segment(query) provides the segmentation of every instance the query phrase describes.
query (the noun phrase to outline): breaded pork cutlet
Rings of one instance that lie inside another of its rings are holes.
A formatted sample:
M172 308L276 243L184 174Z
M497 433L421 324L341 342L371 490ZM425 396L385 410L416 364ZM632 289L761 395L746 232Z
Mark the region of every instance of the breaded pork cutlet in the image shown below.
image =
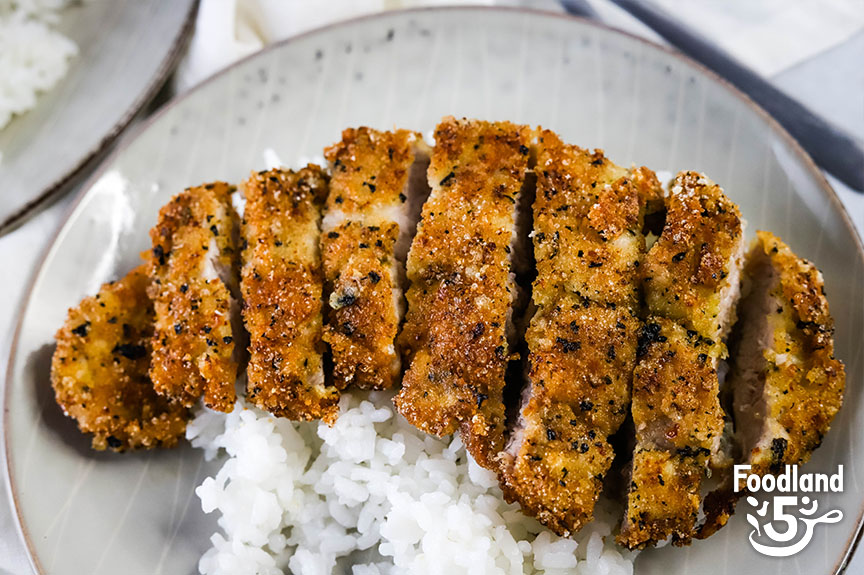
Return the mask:
M154 317L153 305L147 295L149 280L145 266L140 266L119 281L105 284L95 296L84 298L77 307L70 309L66 322L56 335L57 346L52 359L51 378L57 401L67 415L75 419L82 432L93 434L92 445L93 449L121 451L129 449L173 446L184 434L189 416L188 409L157 394L154 390L148 373Z
M435 146L428 172L431 194L422 209L422 218L408 256L407 274L411 284L407 294L409 309L400 341L408 368L395 403L402 416L421 430L440 436L461 429L467 449L480 464L491 469L497 468L497 455L503 446L504 416L503 390L507 365L511 355L511 306L518 295L510 260L519 251L514 249L517 206L529 166L533 131L523 126L445 118L435 130Z
M326 290L329 295L324 336L332 351L334 384L341 389L351 384L366 389L389 389L401 374L401 363L395 341L405 310L403 287L405 280L404 263L422 204L428 194L425 176L429 161L429 150L419 134L410 131L382 132L363 127L344 131L340 142L324 151L332 172L322 231L322 256Z
M825 295L823 277L813 264L797 256L774 234L760 231L748 258L746 272L752 286L741 307L741 321L729 382L733 391L736 432L744 453L744 461L752 466L751 473L765 474L782 472L785 465L803 464L821 443L842 403L845 384L844 365L834 357L833 322Z
M672 535L678 543L687 543L692 537L701 500L700 490L711 458L717 453L724 428L724 413L720 404L716 354L719 346L711 344L692 330L688 330L676 322L657 316L651 316L646 321L639 338L639 362L634 375L631 413L636 427L636 446L632 460L627 510L619 542L633 548L663 540Z
M257 406L278 416L298 420L321 419L331 424L338 415L339 390L325 383L323 367L322 277L319 241L322 204L327 193L327 176L319 166L311 165L297 172L277 169L255 173L245 182L243 189L246 199L243 221L244 248L242 254L241 288L244 302L243 319L250 335L247 398Z
M235 349L233 324L237 319L235 266L238 254L236 249L237 219L229 197L235 189L222 181L185 189L160 209L158 223L150 232L153 248L143 254L149 265L148 272L151 278L148 294L154 303L156 317L150 375L157 392L190 407L203 395L205 405L211 409L226 412L232 411L236 399L235 384L238 366Z
M746 289L738 310L739 319L732 335L731 369L726 384L732 394L736 444L740 449L739 463L751 465L750 472L761 475L781 473L786 466L806 463L812 453L821 443L842 403L845 384L845 368L834 356L833 326L821 274L813 264L797 256L779 238L768 232L760 231L748 255L744 272ZM734 492L733 479L730 475L719 489L709 495L705 502L706 520L699 533L701 539L713 534L727 522L742 491Z
M701 498L700 492L709 462L718 457L725 424L717 374L718 361L727 354L723 341L734 321L743 255L743 224L738 207L725 196L720 187L696 172L681 172L673 182L667 202L666 222L661 235L645 257L643 288L648 313L639 338L633 382L632 413L636 435L626 513L618 542L633 549L671 537L676 544L688 544L692 538Z
M679 173L672 183L667 205L666 221L661 236L651 249L645 263L643 288L646 306L651 314L673 320L713 342L722 344L736 318L736 305L740 295L741 274L746 246L743 237L743 221L738 207L724 195L722 189L700 173L690 171ZM725 357L725 347L719 347L718 352Z
M536 310L525 338L528 345L527 381L517 422L504 453L500 477L505 496L562 536L577 530L592 518L594 506L615 454L607 439L624 421L630 401L631 377L636 358L640 274L639 267L646 251L642 229L647 203L663 196L655 174L644 168L629 170L616 166L599 151L591 152L562 143L556 134L544 130L539 139L535 172L537 177L533 235L537 274L531 294Z

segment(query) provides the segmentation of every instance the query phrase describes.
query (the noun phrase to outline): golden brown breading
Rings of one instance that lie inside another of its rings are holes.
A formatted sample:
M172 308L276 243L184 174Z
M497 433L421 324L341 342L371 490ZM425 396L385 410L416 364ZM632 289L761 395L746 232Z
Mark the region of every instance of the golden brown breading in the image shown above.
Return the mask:
M742 336L739 340L730 382L734 395L736 423L743 444L745 461L753 466L751 472L761 474L778 473L786 464L806 463L814 449L820 445L842 403L845 384L845 368L834 356L833 325L821 275L813 264L796 256L779 238L767 232L757 232L758 239L749 255L746 272L755 285L742 306Z
M322 419L331 424L338 415L339 389L325 384L322 357L324 346L322 339L322 277L319 245L321 206L327 193L327 176L319 166L311 165L297 172L277 169L255 173L243 184L246 201L243 222L244 249L242 255L241 288L244 300L243 319L250 335L247 398L258 407L281 417L300 420Z
M230 412L236 400L235 383L238 365L234 357L234 336L232 325L236 311L236 302L230 290L236 285L235 268L237 253L235 245L236 215L231 205L230 195L235 189L222 181L186 189L160 209L158 224L150 231L153 249L142 255L149 263L151 282L148 293L154 303L156 318L150 374L156 391L190 407L203 395L205 405L214 410Z
M445 118L436 129L434 150L428 173L432 193L422 208L422 218L408 257L407 272L411 285L407 294L409 306L406 323L399 340L409 367L403 379L403 388L394 401L400 413L421 430L438 435L450 434L460 427L468 450L481 465L495 469L497 454L503 446L504 408L502 396L507 363L510 356L507 333L512 301L517 295L511 272L510 252L514 234L516 207L529 165L532 132L529 128L504 122L492 123Z
M75 419L81 431L93 434L92 447L98 450L109 448L115 451L140 448L171 447L184 435L189 413L186 408L155 393L148 373L154 317L153 306L146 292L150 281L145 266L139 266L119 281L104 284L97 295L83 299L77 307L70 309L66 322L56 335L57 346L52 359L51 378L57 401L67 415Z
M719 403L716 352L718 345L669 319L652 316L646 320L639 338L639 362L634 372L631 411L636 430L636 442L626 517L618 541L630 548L665 539L670 534L683 543L691 538L700 502L700 490L709 458L716 452L724 428L723 411Z
M738 207L724 195L722 189L701 174L694 172L682 172L674 179L667 205L666 222L661 235L651 249L645 268L645 297L650 313L674 320L706 337L720 343L735 320L735 300L738 295L744 248L742 219ZM719 353L725 355L724 348L718 348Z
M735 318L743 249L743 223L737 206L724 195L721 189L699 173L683 171L674 180L667 203L666 223L661 234L645 258L643 288L649 314L640 336L637 367L634 374L631 411L637 435L625 519L617 541L634 549L672 536L676 544L689 544L694 532L696 515L701 501L700 491L709 463L719 458L725 415L719 401L718 360L726 355L725 338Z
M537 186L534 207L534 245L538 271L531 296L537 309L525 337L528 347L528 377L517 424L503 456L500 478L506 499L519 502L524 510L561 535L576 531L592 518L594 506L615 453L606 439L623 423L629 403L638 329L639 266L646 250L642 227L647 204L663 197L655 175L645 168L626 170L606 159L601 151L590 152L563 143L553 132L543 131L537 149Z
M781 472L785 466L805 463L820 444L842 403L845 384L844 365L833 356L833 320L830 315L821 274L811 263L796 256L779 238L767 232L757 232L757 238L748 256L745 271L750 287L740 306L740 317L733 336L732 368L727 383L732 392L736 440L742 452L739 462L751 465L751 472L763 475ZM724 526L733 513L736 502L747 491L734 491L734 480L728 471L722 486L706 497L704 507L706 518L698 533L698 538L706 538Z
M628 496L627 513L616 541L620 544L632 548L638 548L652 542L661 541L672 535L675 542L689 541L692 535L701 500L700 492L708 457L701 453L695 455L674 453L664 449L639 448L634 452L630 478L632 490Z
M346 129L341 142L324 151L333 171L322 232L322 256L326 287L330 295L324 339L330 344L333 356L333 374L336 387L343 388L352 383L363 389L385 389L391 387L401 374L401 362L394 344L404 312L403 293L405 247L397 254L400 235L410 239L415 225L410 216L409 188L412 178L422 177L428 160L428 151L419 134L410 131L380 132L368 128Z
M606 438L623 423L629 402L631 377L635 360L636 334L639 322L627 307L612 308L586 301L580 303L543 307L534 317L526 334L530 349L528 383L516 430L503 457L501 479L505 497L508 501L518 501L522 508L558 534L565 535L577 530L592 518L594 506L602 488L603 478L611 465L614 453Z
M534 208L534 241L537 275L532 294L535 304L541 306L551 303L563 292L596 301L635 306L639 301L639 282L636 276L645 245L641 230L646 203L662 199L662 191L654 173L643 167L631 171L619 167L604 157L602 151L591 152L562 143L558 136L548 130L542 132L538 147L537 167L537 190Z

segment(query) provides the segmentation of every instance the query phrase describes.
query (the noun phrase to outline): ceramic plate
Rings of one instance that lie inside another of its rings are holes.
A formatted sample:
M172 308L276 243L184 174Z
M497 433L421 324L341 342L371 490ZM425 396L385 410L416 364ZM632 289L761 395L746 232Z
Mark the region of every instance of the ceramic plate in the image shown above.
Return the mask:
M659 170L700 169L722 184L746 217L750 234L761 228L775 232L822 268L836 323L837 355L847 364L847 400L830 433L806 469L832 471L837 463L845 465L845 491L820 497L820 509L842 509L841 522L819 528L810 546L790 559L771 559L755 553L746 539L750 529L741 512L717 536L684 549L670 547L643 552L636 562L636 574L701 574L777 573L832 574L839 570L855 538L860 518L864 467L861 336L864 331L864 261L860 243L837 198L813 164L779 126L731 88L691 62L641 40L572 18L524 11L472 8L393 12L330 27L279 44L236 65L159 112L125 148L116 152L89 184L47 254L23 310L8 374L5 422L7 455L15 501L34 564L49 573L192 573L213 529L213 520L203 515L192 488L208 470L191 449L121 456L94 453L53 402L48 375L53 336L67 310L106 279L116 277L134 266L159 207L183 187L218 178L236 182L265 165L263 155L269 148L287 163L319 154L346 126L405 127L428 132L443 115L509 120L548 127L583 147L602 147L615 162L643 164Z
M79 53L70 63L69 71L53 90L40 96L36 108L16 118L0 132L0 150L3 156L0 168L0 233L7 230L55 193L68 188L67 184L120 133L134 116L155 94L162 85L179 57L185 35L191 31L197 0L176 0L169 2L154 0L93 0L74 4L62 12L58 30L78 44Z

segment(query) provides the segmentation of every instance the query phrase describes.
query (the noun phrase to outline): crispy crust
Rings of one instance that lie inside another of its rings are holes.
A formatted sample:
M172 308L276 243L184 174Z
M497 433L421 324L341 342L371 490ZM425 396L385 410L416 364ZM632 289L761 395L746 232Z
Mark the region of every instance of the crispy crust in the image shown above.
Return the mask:
M148 293L154 303L156 318L150 374L156 391L189 407L203 395L207 408L230 413L235 403L235 383L238 365L234 358L234 336L232 328L232 309L235 304L228 286L220 276L221 271L230 285L237 253L235 248L236 216L230 202L230 195L235 189L222 181L188 189L177 195L160 210L158 223L150 232L153 248L141 255L148 261L151 283Z
M639 363L634 372L632 413L636 427L637 440L640 444L679 451L712 450L723 428L722 413L717 394L716 360L712 356L712 348L717 345L671 320L650 315L643 326L639 339Z
M327 193L327 176L319 166L311 165L297 172L277 169L255 173L243 184L246 201L243 222L244 251L242 255L241 290L244 298L243 319L250 336L247 397L255 405L278 416L298 420L322 419L331 424L338 415L339 390L325 383L323 371L322 312L322 277L319 245L321 206Z
M615 454L607 439L620 425L626 416L639 322L626 307L615 309L587 301L561 306L568 298L560 298L559 304L544 308L534 316L526 335L530 348L530 362L528 399L520 410L520 436L515 453L505 452L500 479L506 500L519 502L524 511L536 517L545 525L560 535L566 535L579 529L593 517L593 508Z
M139 266L119 281L104 284L97 295L83 299L77 307L70 309L66 322L56 335L57 346L52 359L51 378L57 401L67 415L75 419L81 432L93 434L92 447L97 450L111 449L118 452L138 448L172 447L184 434L190 411L180 404L171 402L154 391L148 373L154 317L153 306L146 293L149 282L146 266Z
M743 248L743 223L737 206L724 195L720 187L696 172L681 172L674 180L667 203L667 215L663 231L645 258L643 287L648 313L639 342L639 363L634 372L631 413L637 433L625 519L617 541L634 549L672 536L675 544L688 545L694 535L696 515L701 501L700 491L709 461L718 456L724 427L724 413L719 401L718 360L726 355L725 337L734 320Z
M752 288L741 304L732 367L728 382L734 396L736 438L743 454L739 460L751 464L751 472L763 475L781 472L785 466L806 463L812 453L820 444L842 404L845 384L845 368L834 356L833 325L821 275L813 264L797 256L777 236L760 230L748 256L745 271ZM731 474L721 487L707 496L704 503L706 519L699 531L698 538L706 538L724 526L733 513L737 500L747 492L744 484L735 492Z
M591 152L563 144L556 134L545 130L539 138L533 239L538 272L531 294L537 309L525 338L529 348L527 384L517 426L505 453L500 478L506 499L519 502L523 509L562 536L577 530L593 518L593 509L615 454L606 439L620 427L627 413L638 329L639 266L646 248L641 228L647 204L663 196L655 175L644 167L630 171L614 165L598 150Z
M685 457L662 449L638 448L634 454L631 476L631 490L628 496L627 514L621 532L615 540L620 544L631 548L639 548L650 542L663 540L671 535L674 542L689 541L692 536L700 504L699 487L702 483L707 456Z
M385 389L391 387L401 374L401 364L395 345L403 310L399 264L395 259L394 249L400 233L400 220L408 200L406 191L418 144L422 144L421 135L410 131L380 132L367 128L343 130L342 141L324 151L333 173L327 203L327 215L322 235L323 266L329 302L324 339L331 345L334 383L341 389L352 383L363 389ZM333 219L333 226L325 225Z
M655 175L646 168L628 170L615 165L598 150L592 152L564 144L553 132L545 131L541 135L535 172L537 176L537 192L534 207L534 241L537 275L532 294L535 304L541 306L554 302L560 292L565 292L594 301L636 306L639 302L639 282L636 278L645 245L641 227L646 203L662 198L662 191Z
M667 206L666 224L661 235L651 249L645 263L645 299L650 313L672 319L705 337L720 343L730 325L734 324L734 305L724 306L731 291L737 290L738 274L743 256L743 223L738 207L724 195L721 188L698 172L681 172L674 180ZM726 315L727 308L732 315Z
M403 379L403 388L395 400L399 412L414 425L430 434L445 435L461 427L466 447L480 464L495 469L497 454L503 446L504 417L503 392L506 367L510 355L506 331L516 287L511 275L510 246L514 231L515 210L528 167L532 134L529 128L504 122L492 123L445 118L435 131L436 144L428 173L432 194L423 207L422 218L408 257L407 273L411 286L407 294L409 308L405 326L399 340L409 367Z
M764 362L761 376L765 406L763 434L758 443L747 453L747 460L753 467L752 472L762 474L780 472L786 464L804 463L821 443L842 403L845 385L845 368L834 356L834 324L824 292L824 284L821 274L813 264L797 256L777 237L770 233L760 231L746 272L752 273L760 252L769 259L779 278L770 295L777 304L776 311L767 318L773 337L762 351ZM738 367L733 370L731 384L737 393ZM747 414L736 413L737 418Z
M711 351L719 345L711 342L671 320L652 316L647 319L639 339L639 363L634 372L631 413L636 427L636 447L628 496L627 514L618 542L632 548L664 539L671 535L681 542L688 542L692 536L700 501L700 488L710 456L715 452L724 427L723 411L719 403L715 353Z

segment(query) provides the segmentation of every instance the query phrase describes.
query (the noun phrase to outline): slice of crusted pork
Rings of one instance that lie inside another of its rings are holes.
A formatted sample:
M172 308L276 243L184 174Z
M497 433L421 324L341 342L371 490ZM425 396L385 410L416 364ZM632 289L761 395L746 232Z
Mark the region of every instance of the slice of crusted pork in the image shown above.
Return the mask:
M425 177L430 153L420 134L404 130L384 132L362 127L344 130L341 141L324 151L332 172L322 229L322 253L326 292L328 299L324 337L332 351L334 384L341 389L351 384L366 389L389 389L401 376L401 360L394 343L405 312L404 287L406 281L404 264L420 213L420 209L429 192Z
M741 305L741 320L729 383L733 391L736 431L746 463L752 464L752 472L762 474L781 472L786 464L803 464L821 443L842 403L845 384L844 365L834 357L833 322L825 295L822 275L813 264L797 256L777 237L770 233L760 231L748 258L746 273L752 283L748 295Z
M532 130L506 122L491 123L447 117L435 129L435 145L428 172L431 194L423 206L422 216L408 256L407 275L410 283L406 321L399 341L408 367L395 402L399 412L420 429L439 436L461 430L467 449L480 464L491 469L497 468L497 454L502 450L505 415L503 396L506 368L511 355L513 305L519 297L512 264L517 209L531 158Z
M66 322L56 335L57 346L52 359L51 378L57 401L67 415L75 419L81 431L93 434L92 447L97 450L124 451L128 449L171 447L184 435L190 411L178 402L173 402L155 392L148 373L150 362L154 316L153 305L146 293L150 282L145 264L130 272L120 280L104 284L95 296L85 298L74 308L70 309Z
M258 407L281 417L298 420L321 419L331 424L338 415L339 389L325 383L323 360L324 351L322 309L323 278L319 243L320 235L321 208L327 193L327 176L319 166L310 165L298 171L276 169L254 173L243 185L246 202L243 221L244 250L242 256L241 288L244 300L243 319L250 335L247 398Z
M738 207L726 197L721 188L702 174L690 171L679 173L672 183L668 200L665 224L661 235L651 249L644 271L644 296L649 313L674 320L703 337L720 343L724 340L736 319L736 307L740 294L741 274L746 246L743 236L743 221ZM726 355L725 349L721 347L722 356Z
M671 184L665 227L645 258L643 288L648 314L639 339L638 361L633 380L632 414L636 435L626 511L618 542L634 549L672 537L676 544L688 544L695 534L695 524L702 498L701 492L709 464L719 456L725 422L719 396L718 363L726 354L725 339L735 319L744 247L743 224L738 207L724 195L722 189L701 174L682 171Z
M833 326L821 274L812 263L797 256L779 238L768 232L759 231L748 255L744 272L747 288L739 306L739 319L731 338L731 370L727 379L728 390L732 393L735 430L734 440L739 453L735 462L751 464L751 472L762 475L782 472L786 466L805 463L820 444L842 404L845 384L844 364L834 357ZM700 538L708 537L726 524L746 486L740 485L741 491L734 491L734 480L730 473L721 487L705 499L706 520L700 530Z
M644 168L628 170L611 163L600 151L591 152L563 143L556 134L544 130L538 138L533 233L537 272L532 294L535 311L525 337L528 349L526 376L518 418L502 457L500 477L505 497L561 535L568 535L592 519L594 507L615 454L607 438L618 429L627 415L639 327L639 267L646 251L642 229L647 202L663 197L655 174Z
M718 450L724 427L724 414L718 397L717 358L719 344L713 343L674 321L657 316L648 316L641 331L638 350L639 361L633 376L633 397L631 411L636 431L636 445L633 457L626 515L618 541L632 548L663 540L671 535L679 542L687 542L692 537L701 501L700 492L710 458Z
M230 412L236 400L235 383L238 366L234 328L239 307L236 299L237 219L229 197L235 189L222 181L186 189L160 209L158 223L151 230L152 249L144 254L151 280L148 293L154 304L155 318L150 375L157 392L190 407L203 395L205 405L214 410Z

